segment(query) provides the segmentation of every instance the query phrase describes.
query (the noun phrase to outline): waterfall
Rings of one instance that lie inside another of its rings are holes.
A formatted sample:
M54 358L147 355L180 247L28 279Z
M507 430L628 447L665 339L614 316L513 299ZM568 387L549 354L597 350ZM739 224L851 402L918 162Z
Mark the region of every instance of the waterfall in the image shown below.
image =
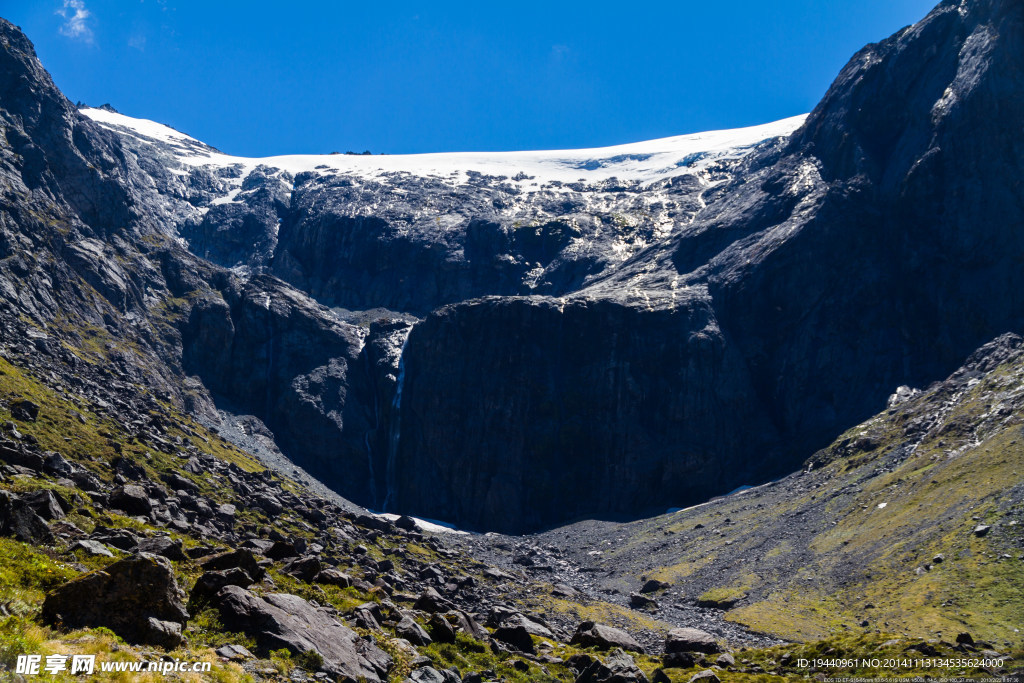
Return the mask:
M404 356L409 337L408 334L402 344L399 360L398 373L395 393L392 403L392 409L390 418L391 424L389 432L388 449L385 474L386 494L383 505L382 511L387 512L389 505L393 500L395 494L397 474L395 466L400 439L401 411L401 404L405 374L405 360Z
M363 353L367 370L367 376L372 387L374 415L374 423L364 436L364 443L366 448L370 491L372 509L376 509L378 495L376 481L371 435L376 435L380 427L380 412L375 379L372 370L368 348L364 346Z

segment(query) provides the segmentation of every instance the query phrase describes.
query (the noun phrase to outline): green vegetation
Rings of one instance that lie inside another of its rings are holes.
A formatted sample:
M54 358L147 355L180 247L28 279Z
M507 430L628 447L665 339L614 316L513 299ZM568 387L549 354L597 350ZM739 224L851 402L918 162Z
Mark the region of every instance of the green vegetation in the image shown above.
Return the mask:
M717 672L722 681L802 680L811 672L793 664L800 659L922 658L916 646L957 657L948 644L963 630L1020 659L1020 605L1024 604L1024 572L1017 521L1024 512L1019 474L1024 466L1023 416L1001 414L993 395L1021 387L1020 369L1003 367L975 386L910 453L897 455L917 403L851 430L816 458L817 469L789 483L733 497L652 522L639 522L620 544L604 548L603 562L615 564L632 551L664 564L644 567L636 576L664 580L687 592L684 599L718 606L730 620L798 643L734 653L737 665ZM145 441L82 395L44 382L0 357L0 422L11 421L10 402L24 398L43 406L36 422L16 422L19 432L86 468L107 485L113 485L113 464L122 457L155 481L170 473L187 479L205 496L218 503L240 503L230 483L214 472L199 477L181 468L188 455L214 456L249 472L263 472L262 464L163 401L149 400L139 414L162 425L160 441ZM19 654L101 654L125 661L144 658L143 652L124 643L104 628L65 633L41 625L35 620L46 592L87 570L99 569L115 559L68 552L67 547L40 548L0 537L0 667L10 668ZM506 681L571 681L575 677L564 661L576 654L605 655L535 638L539 659L512 654L459 633L455 643L420 648L436 667L484 672ZM555 598L547 586L533 584L501 596L525 612L617 624L629 630L665 631L675 625L609 602ZM99 524L149 535L163 531L145 521L94 507L88 492L52 478L19 476L6 479L0 487L20 493L49 487L72 505L67 520L88 534ZM256 649L252 637L226 631L217 611L197 604L185 631L188 645L171 656L217 662L211 679L225 681L249 680L240 666L218 662L211 649L230 643ZM347 613L364 602L384 602L384 592L302 582L272 567L267 583L253 586L254 593L288 592ZM429 541L400 543L385 536L366 544L366 557L377 560L434 562L450 575L475 573L476 564L435 552ZM313 539L313 530L287 512L275 518L239 504L237 524L248 531L269 526L283 534ZM413 655L395 643L393 628L365 633L396 660L389 680L402 681L411 670ZM316 654L291 655L280 650L261 663L285 676L295 668L311 671L321 666ZM99 363L111 347L102 334L83 329L75 352L86 362ZM857 676L921 674L912 668L880 670L859 665L814 672ZM179 582L187 591L202 572L194 562L175 563ZM671 681L684 681L715 662L711 656L699 667L665 670ZM661 664L658 658L640 655L635 661L650 677ZM207 540L171 531L189 549ZM347 558L339 568L360 576L359 559ZM112 673L102 680L164 680ZM168 301L168 316L181 313L187 301ZM942 674L976 676L985 672L960 668ZM995 530L985 536L973 533L979 523ZM285 489L303 495L299 485L286 481ZM670 550L647 551L677 540Z
M1021 543L1024 520L1024 400L1024 364L1017 360L1004 364L967 388L923 395L848 431L811 460L814 469L786 480L665 517L631 524L620 542L604 548L600 565L617 568L621 587L638 586L645 577L668 581L687 603L718 604L727 619L760 632L801 642L892 633L906 637L951 639L964 630L1004 650L1022 647L1020 605L1024 605L1024 553ZM986 535L973 533L980 523L992 528Z

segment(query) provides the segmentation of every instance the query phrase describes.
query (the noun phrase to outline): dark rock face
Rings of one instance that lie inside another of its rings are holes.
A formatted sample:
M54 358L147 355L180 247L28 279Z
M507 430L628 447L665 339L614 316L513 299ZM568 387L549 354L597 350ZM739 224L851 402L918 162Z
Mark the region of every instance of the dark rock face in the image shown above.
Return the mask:
M1024 307L1016 258L1024 249L1024 192L1018 179L1024 158L1024 145L1016 131L1024 111L1024 11L1018 2L986 0L975 2L942 2L923 22L855 55L801 130L791 138L783 160L755 175L703 223L707 226L695 240L717 232L734 233L738 240L709 261L709 283L719 320L747 360L757 394L769 407L773 421L810 450L835 435L837 425L849 425L882 408L883 397L900 385L921 386L945 376L979 345L1008 330L1019 329ZM756 233L746 229L753 213L769 222ZM682 238L674 256L679 262L692 246Z
M369 683L379 683L387 678L387 671L391 665L391 658L373 645L359 638L357 634L326 613L317 609L298 596L283 594L271 594L262 599L237 586L228 586L222 590L217 599L224 623L232 630L241 630L255 637L261 654L266 655L269 651L284 648L297 655L311 650L323 657L323 669L332 675L351 680L365 680Z
M42 609L42 619L47 623L70 628L106 626L128 641L172 648L180 644L182 629L189 616L184 605L184 592L178 587L171 564L164 558L145 554L139 554L77 578L47 594Z
M237 201L212 205L198 223L191 221L185 223L180 230L181 236L187 240L192 252L216 264L228 267L244 265L257 270L269 265L276 247L279 224L287 214L292 179L290 174L261 165L247 175L242 183Z
M364 435L371 429L362 399L370 393L361 355L362 338L358 329L337 320L312 301L264 275L245 283L227 282L221 291L196 302L182 331L183 365L187 371L198 374L210 390L244 413L254 414L266 423L285 452L303 453L302 466L340 493L365 502L365 483L371 479Z
M559 182L524 191L504 178L469 171L464 181L394 172L376 178L351 174L298 174L288 215L282 224L271 272L327 304L359 309L380 307L423 315L441 305L484 295L561 294L578 289L584 281L622 259L613 257L616 242L630 250L644 245L655 233L654 220L672 223L692 214L701 184L665 181L652 188L629 182L577 183L567 193ZM638 214L650 217L637 226L623 224L623 217ZM571 248L582 241L585 248Z
M775 427L748 402L752 390L743 361L733 353L705 301L693 301L685 308L648 312L606 301L493 298L441 309L412 330L404 356L404 382L397 421L394 470L417 472L417 477L396 477L395 506L426 517L451 519L468 527L512 532L595 511L595 499L602 499L603 514L630 513L682 499L707 498L728 485L731 476L753 481L767 474L765 458L751 463L744 452L772 453L779 445ZM728 429L738 421L746 425L744 430Z

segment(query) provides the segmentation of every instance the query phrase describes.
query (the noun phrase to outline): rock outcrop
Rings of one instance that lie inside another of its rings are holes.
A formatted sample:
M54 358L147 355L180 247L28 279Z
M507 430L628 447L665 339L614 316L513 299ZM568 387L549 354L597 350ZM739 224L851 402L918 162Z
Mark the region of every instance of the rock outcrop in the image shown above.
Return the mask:
M181 644L183 627L189 616L184 605L184 594L177 584L172 566L167 559L147 554L140 554L117 562L68 582L47 595L42 608L42 619L47 623L67 628L96 627L107 627L129 642L156 645L172 649Z
M53 542L53 536L44 518L39 515L33 505L28 501L6 491L0 491L0 535L12 537L22 542L38 544L46 544Z
M690 652L696 652L710 654L718 653L722 651L721 647L712 635L699 629L691 628L675 628L668 632L665 643L665 653Z
M218 606L225 624L229 629L243 631L256 639L260 654L266 655L270 651L284 648L297 655L312 651L322 657L324 671L338 677L375 683L385 680L392 663L389 656L326 613L297 596L285 594L270 594L261 599L239 586L229 586L222 589L217 598Z
M619 648L623 650L638 652L643 652L643 648L631 635L620 629L591 621L584 621L579 624L570 642L585 647L595 647L603 649Z

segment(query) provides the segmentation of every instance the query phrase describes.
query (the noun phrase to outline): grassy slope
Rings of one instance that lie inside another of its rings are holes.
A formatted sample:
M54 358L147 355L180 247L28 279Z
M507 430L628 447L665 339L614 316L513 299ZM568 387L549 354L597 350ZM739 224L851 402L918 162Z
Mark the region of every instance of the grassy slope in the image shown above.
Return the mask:
M725 617L761 632L801 641L877 632L951 640L963 630L1002 647L1020 649L1024 643L1024 438L1024 360L1015 357L979 379L948 382L851 430L815 458L821 466L775 483L667 516L628 525L615 534L628 539L605 549L604 565L610 568L628 567L613 580L632 590L646 577L668 580L682 600L714 599L737 602ZM973 533L979 523L992 526L983 538Z
M238 524L252 529L272 528L289 535L313 538L309 528L286 512L271 520L258 510L246 509L230 487L215 475L195 476L182 469L179 458L135 441L119 421L102 415L91 403L60 386L52 387L0 356L0 424L14 420L5 405L24 397L43 407L36 422L14 421L19 432L37 440L41 449L61 452L65 457L87 467L102 480L113 485L112 460L122 456L145 468L153 480L158 472L172 471L195 482L211 500L239 504ZM106 660L157 659L164 653L130 646L106 629L84 629L66 633L41 625L35 619L47 591L87 570L101 568L126 554L110 547L116 558L92 558L79 551L73 555L63 543L51 548L37 547L0 537L0 671L12 669L18 654L102 654ZM495 653L485 645L462 636L456 645L432 645L422 651L438 665L490 670L507 681L573 680L563 663L542 668L536 661L512 666L519 657L505 652ZM212 674L171 675L188 680L248 681L252 678L237 665L220 663L211 649L230 642L254 647L249 637L224 631L215 609L196 609L186 629L188 645L169 655L184 660L217 661ZM56 484L52 478L21 475L0 483L0 488L23 492L45 487L54 489L74 504L67 520L89 533L98 523L110 528L129 528L144 535L163 531L144 521L93 507L88 492ZM161 405L155 413L168 425L168 438L179 444L176 451L191 444L196 452L217 456L250 471L262 471L262 464L169 406ZM380 592L305 583L272 569L273 591L292 593L347 612L360 603L385 599ZM404 553L441 565L449 575L470 573L464 560L442 557L427 545L405 544ZM396 659L390 680L401 682L410 671L411 656L392 645L388 636L375 636L379 644ZM282 652L264 664L264 678L286 677L299 664ZM401 567L402 557L393 553L394 542L385 536L367 545L370 556L381 560L387 555ZM175 563L179 583L188 591L202 570L192 562ZM162 675L104 674L98 680L166 680ZM172 532L188 548L207 541ZM358 558L340 568L359 577ZM301 486L285 480L285 487L303 494ZM59 674L50 680L78 680L70 675ZM77 349L87 358L92 350Z
M1009 546L1008 520L1019 511L1019 493L1006 493L1022 458L1011 430L1000 429L981 444L950 458L923 443L914 456L885 467L887 444L853 458L836 459L821 470L766 489L636 525L634 537L607 557L639 549L658 561L671 556L672 564L648 568L644 573L684 582L724 563L714 580L693 583L694 599L711 591L720 597L746 596L729 617L753 627L798 639L829 638L825 641L737 653L748 672L720 671L722 680L754 681L800 678L805 672L779 662L783 655L902 652L908 641L887 645L887 635L843 633L853 618L850 608L871 599L885 631L927 636L940 627L950 633L965 627L990 640L1021 642L1005 634L1021 602L1020 560L998 560L1003 551L1020 554ZM25 397L44 407L36 423L16 422L18 430L90 469L105 482L112 482L111 461L120 455L146 468L151 476L170 470L193 480L214 501L239 503L230 485L215 476L196 477L181 469L181 458L132 439L128 429L51 376L44 381L0 357L0 424L12 418L3 405ZM0 538L0 663L10 668L18 654L98 653L109 659L154 659L163 653L128 646L104 628L62 633L34 621L46 591L85 570L101 567L113 560L69 554L66 547L40 548ZM573 680L563 660L581 650L564 644L537 645L557 659L530 663L462 636L456 645L433 645L421 650L439 666L457 665L462 671L491 669L498 678L510 681ZM167 437L181 449L214 455L252 472L262 465L169 406L155 402L148 411L168 424ZM85 491L59 486L51 478L18 476L1 483L0 487L20 491L52 486L74 503L69 520L87 532L99 524L150 533L162 531L142 521L93 507ZM542 599L544 587L508 597L540 613L553 609L583 619L643 621L645 627L670 627L647 615L605 603ZM212 609L194 613L187 630L188 645L170 655L181 659L217 661L211 648L230 642L252 645L246 637L225 632ZM305 584L272 570L276 588L346 610L363 601L383 599L379 593ZM287 513L271 521L262 512L239 508L239 524L252 529L269 526L289 534L310 536L310 529ZM428 547L408 543L405 552L443 565L450 574L473 573L474 562L440 556ZM839 524L796 536L790 520L826 511L838 515ZM218 662L207 679L233 681L251 678L241 667ZM412 659L378 635L379 644L397 657L391 680L402 681ZM267 677L284 676L298 663L278 655L263 664ZM905 570L940 551L950 559L921 577ZM188 590L201 571L191 562L176 563L180 583ZM975 516L999 526L982 540L970 533ZM660 663L656 657L639 656L637 662L650 676ZM667 671L672 681L687 681L699 668ZM391 549L384 537L368 551L380 558ZM109 674L106 680L146 680L132 674ZM671 550L648 554L652 538ZM188 548L204 540L176 534ZM359 576L357 559L343 568ZM1016 386L1019 376L1011 372L1005 381ZM781 538L767 527L787 529Z

